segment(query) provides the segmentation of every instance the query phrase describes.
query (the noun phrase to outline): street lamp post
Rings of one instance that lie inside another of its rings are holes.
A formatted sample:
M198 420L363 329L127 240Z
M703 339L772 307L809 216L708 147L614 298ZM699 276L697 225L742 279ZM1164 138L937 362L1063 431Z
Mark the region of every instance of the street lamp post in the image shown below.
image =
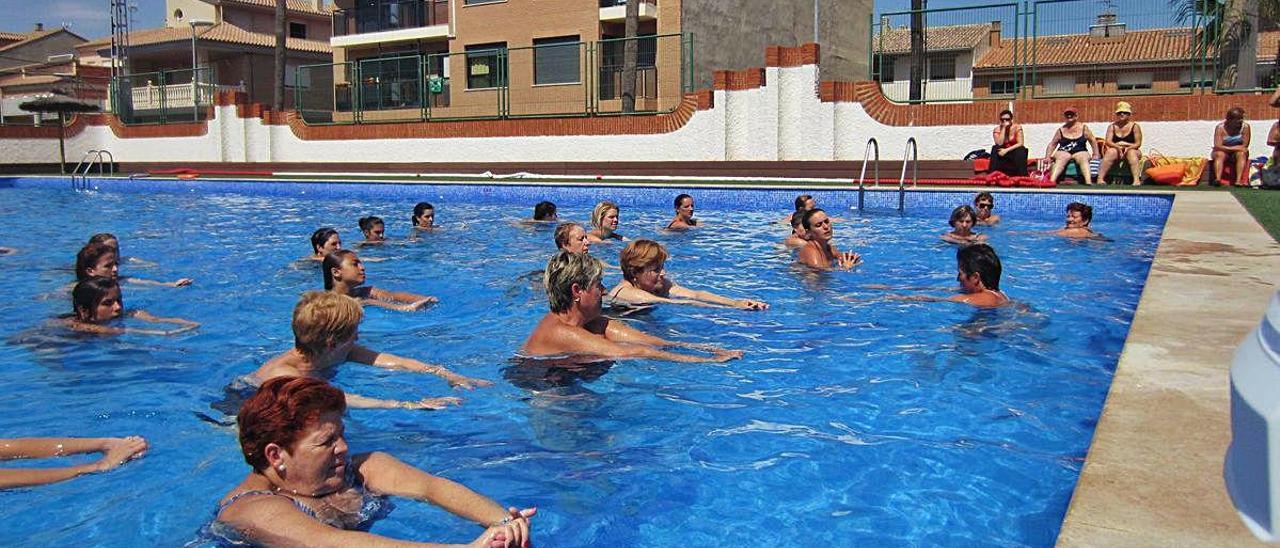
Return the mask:
M191 51L192 55L191 96L193 103L193 122L198 121L199 117L199 96L198 73L197 44L196 26L201 25L212 25L213 22L205 20L193 19L188 22L191 28Z

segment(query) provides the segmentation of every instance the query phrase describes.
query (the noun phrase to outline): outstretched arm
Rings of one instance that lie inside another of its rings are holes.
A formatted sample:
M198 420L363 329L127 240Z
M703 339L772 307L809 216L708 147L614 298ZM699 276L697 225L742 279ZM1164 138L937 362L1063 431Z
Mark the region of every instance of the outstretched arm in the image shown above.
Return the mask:
M393 408L438 410L446 408L451 405L456 406L461 404L461 399L454 397L446 397L426 398L416 401L407 401L371 398L347 392L346 397L347 404L352 408L373 409L389 409Z
M405 311L417 311L432 303L438 302L438 298L407 292L383 290L372 286L369 293L369 298L366 303L393 309Z
M141 285L177 287L181 287L191 285L194 281L192 278L183 278L170 282L166 282L146 279L133 277L128 277L123 279L130 283Z
M708 291L698 290L694 290L672 283L670 290L670 294L677 297L734 308L753 310L763 310L768 309L768 304L760 301L746 300L737 300L721 296Z
M48 484L66 480L85 474L111 470L143 454L147 447L146 441L139 436L123 438L24 438L4 440L0 444L0 458L37 458L94 452L103 452L103 457L96 462L66 467L35 469L0 469L0 489Z
M491 381L466 377L452 372L442 366L428 363L387 353L377 352L357 344L352 350L348 356L350 360L383 368L433 374L445 379L452 387L472 389L491 385Z

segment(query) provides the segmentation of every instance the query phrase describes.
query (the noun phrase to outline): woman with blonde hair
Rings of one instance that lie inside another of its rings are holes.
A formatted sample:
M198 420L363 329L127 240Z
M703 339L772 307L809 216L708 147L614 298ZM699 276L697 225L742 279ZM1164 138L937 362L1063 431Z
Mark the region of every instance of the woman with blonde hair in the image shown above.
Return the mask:
M623 236L615 232L619 223L619 208L616 203L609 201L601 201L592 211L591 219L593 230L587 234L591 243L601 243L610 239L625 241Z
M633 304L663 303L729 307L750 310L767 310L769 305L765 302L745 299L737 300L725 297L706 291L693 290L675 283L666 277L664 264L669 255L662 245L652 240L640 239L628 244L620 254L620 263L624 279L609 292L610 298Z
M1139 125L1133 120L1132 109L1128 102L1121 101L1117 103L1115 112L1116 120L1109 126L1105 137L1102 143L1104 151L1097 178L1098 183L1106 183L1106 176L1113 165L1121 159L1127 161L1132 177L1132 185L1141 185L1142 167L1142 161L1140 148L1143 142L1142 130Z

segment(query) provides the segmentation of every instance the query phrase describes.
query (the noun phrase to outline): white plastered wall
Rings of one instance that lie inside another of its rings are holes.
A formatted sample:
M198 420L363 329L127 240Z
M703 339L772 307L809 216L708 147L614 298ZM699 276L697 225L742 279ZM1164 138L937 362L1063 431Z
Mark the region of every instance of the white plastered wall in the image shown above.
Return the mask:
M766 85L756 89L714 92L714 108L695 112L683 127L666 134L588 136L534 136L479 138L425 138L331 141L303 141L286 126L266 126L258 118L238 119L235 106L217 107L205 136L174 138L118 138L105 126L90 126L67 142L67 160L74 163L89 149L109 149L119 162L312 162L338 165L351 162L481 162L504 161L533 162L584 161L861 160L868 137L877 138L883 159L902 159L906 140L914 136L920 145L920 159L960 159L971 150L989 147L991 125L947 126L887 126L871 118L859 103L822 103L816 95L817 66L766 68ZM1182 121L1178 122L1142 122L1146 150L1155 149L1172 156L1207 156L1216 121ZM0 163L49 163L58 159L55 139L4 139L0 141ZM1040 156L1058 124L1026 124L1024 133L1032 156ZM1252 122L1251 156L1269 155L1265 142L1270 121ZM1098 136L1105 132L1107 122L1088 123ZM997 111L1003 105L985 104L974 107Z

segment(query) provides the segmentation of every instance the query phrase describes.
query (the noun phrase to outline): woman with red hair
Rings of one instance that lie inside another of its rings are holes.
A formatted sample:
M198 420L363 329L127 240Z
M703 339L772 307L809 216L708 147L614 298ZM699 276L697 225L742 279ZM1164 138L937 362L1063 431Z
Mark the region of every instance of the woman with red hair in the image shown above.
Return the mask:
M396 541L364 532L389 510L385 496L397 496L427 501L457 516L481 525L485 531L467 546L497 548L529 545L529 520L537 509L507 509L458 483L423 472L387 454L378 452L351 455L344 436L342 417L347 405L343 393L323 380L303 377L279 377L268 380L242 405L237 418L242 453L253 471L220 501L216 519L204 532L234 543L246 541L266 545L314 546L324 545L402 545Z

